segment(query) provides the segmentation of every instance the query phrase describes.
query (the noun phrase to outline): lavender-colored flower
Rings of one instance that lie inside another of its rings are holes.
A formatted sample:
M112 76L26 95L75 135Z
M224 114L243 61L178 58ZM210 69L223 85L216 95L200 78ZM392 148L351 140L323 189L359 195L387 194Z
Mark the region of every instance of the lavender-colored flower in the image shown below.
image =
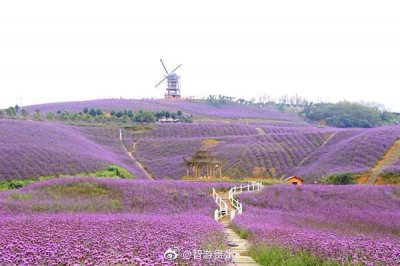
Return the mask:
M251 235L250 240L253 243L275 244L289 247L294 250L299 250L309 252L319 257L344 263L368 265L399 265L400 261L400 188L395 186L318 186L306 185L301 187L291 186L277 186L267 187L259 193L246 193L238 196L243 205L245 214L234 219L234 226L250 231Z
M175 265L179 263L183 265L227 265L228 259L213 257L209 259L197 260L192 257L184 257L180 256L174 261L170 261L164 258L164 254L168 249L177 247L182 251L204 250L208 247L217 247L226 241L222 233L223 227L212 219L201 215L171 215L173 216L118 214L111 215L99 214L49 215L21 216L0 216L0 264L6 265L117 265Z
M129 109L136 113L140 110L157 111L163 110L173 112L180 110L184 112L192 115L198 118L204 117L227 118L235 119L242 118L261 118L274 120L295 121L299 121L300 119L293 115L283 113L268 107L262 108L255 106L249 106L235 103L231 103L219 106L215 106L204 101L200 100L193 100L171 101L160 99L145 99L141 100L133 99L129 100L123 99L105 99L101 100L57 103L53 103L30 106L24 107L32 114L36 109L40 109L42 113L46 113L51 112L55 113L59 110L75 113L81 112L86 107L100 108L105 111Z
M216 205L210 194L212 187L227 189L234 184L224 183L214 183L170 181L126 180L119 179L79 178L72 177L49 180L28 185L19 190L0 192L0 264L33 265L79 264L90 265L130 264L145 265L214 265L227 265L230 259L214 256L210 258L199 260L191 256L186 258L182 257L184 251L192 253L196 250L211 252L227 249L222 225L211 218ZM177 247L183 253L174 261L165 260L164 254L168 249Z

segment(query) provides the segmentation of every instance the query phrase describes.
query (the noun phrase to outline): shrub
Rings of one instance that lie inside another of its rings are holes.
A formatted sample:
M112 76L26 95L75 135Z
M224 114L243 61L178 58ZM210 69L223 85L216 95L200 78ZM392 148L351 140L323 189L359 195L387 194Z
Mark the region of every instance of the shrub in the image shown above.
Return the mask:
M383 173L382 176L384 178L393 178L400 177L400 172L389 172L387 173Z
M322 183L338 185L344 185L353 184L357 184L357 181L355 175L351 173L337 173L339 174L334 174L327 177L322 180Z
M101 177L119 177L124 179L127 178L133 178L132 174L130 173L125 169L116 165L110 165L109 167L103 170L99 170L94 172L84 173L82 174L88 176Z
M382 173L381 176L382 177L384 182L390 184L400 184L400 172L390 172L386 173Z
M8 117L12 118L16 116L16 111L14 107L9 107L6 111Z
M123 178L132 178L132 176L128 171L123 168L119 167L115 165L112 165L108 167L107 171L108 171L116 174L114 175Z
M23 187L25 183L22 181L16 180L11 181L8 185L8 189L18 189Z

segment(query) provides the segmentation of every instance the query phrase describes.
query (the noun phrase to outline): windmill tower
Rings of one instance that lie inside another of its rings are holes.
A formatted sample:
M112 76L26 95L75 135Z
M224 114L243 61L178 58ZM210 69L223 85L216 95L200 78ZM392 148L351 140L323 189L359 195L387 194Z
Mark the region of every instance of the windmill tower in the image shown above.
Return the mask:
M154 87L158 87L165 80L167 80L167 86L165 96L166 99L177 99L181 98L180 91L180 76L178 76L175 72L178 68L182 66L181 64L176 67L170 72L169 73L162 59L160 59L160 61L166 73L165 77Z

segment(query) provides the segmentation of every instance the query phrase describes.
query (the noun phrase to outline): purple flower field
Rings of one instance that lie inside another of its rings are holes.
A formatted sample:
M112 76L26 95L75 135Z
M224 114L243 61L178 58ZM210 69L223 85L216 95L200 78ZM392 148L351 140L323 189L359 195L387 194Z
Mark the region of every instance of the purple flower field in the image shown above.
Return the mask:
M161 214L175 214L194 213L212 217L212 213L216 206L210 194L211 188L227 189L234 184L223 182L199 182L163 181L129 180L97 178L70 178L66 177L34 183L17 190L8 191L0 193L0 215L33 213L42 212L50 213L57 212L116 212L148 214L156 213Z
M319 149L308 158L303 164L292 171L293 174L308 177L308 180L315 180L324 175L337 172L343 172L362 173L375 166L378 161L382 158L385 153L400 137L400 126L388 126L369 129L360 129L340 130L323 148Z
M197 260L193 257L179 258L173 262L164 259L164 253L167 249L177 247L183 251L203 250L205 246L216 247L223 245L225 241L220 224L207 217L199 215L184 215L172 216L115 214L111 216L102 214L79 214L77 215L38 215L34 216L0 217L0 264L5 265L124 265L132 264L137 265L174 265L179 262L183 265L226 265L228 260L214 256L209 259Z
M208 123L178 124L161 124L153 127L153 129L143 136L138 134L139 135L133 134L134 139L148 138L210 138L215 137L238 136L247 136L256 135L257 133L254 126L238 123L218 123L216 122L212 123Z
M317 128L303 123L283 122L274 122L268 123L226 123L216 122L168 125L146 125L141 129L123 129L123 142L127 148L155 179L180 179L186 174L183 158L191 157L206 139L215 142L210 149L223 164L223 175L239 178L253 176L253 170L257 168L262 170L262 176L281 178L294 174L302 176L308 183L333 173L344 172L363 173L375 166L389 148L400 136L400 126L389 126L370 129L349 129ZM144 173L127 154L119 140L119 128L103 127L77 127L60 124L17 120L0 120L0 180L31 178L49 175L70 175L102 169L111 164L115 164L126 169L139 179L147 178ZM398 171L398 163L395 163L383 171ZM133 144L137 142L135 150Z
M79 132L76 128L60 124L17 120L0 120L0 180L5 180L31 178L37 178L41 176L67 174L75 174L93 171L100 169L105 168L111 164L116 164L128 170L135 176L139 178L143 177L142 171L136 167L132 161L123 150L118 141L117 129L106 130L100 135L102 139L94 141Z
M400 173L400 159L398 160L395 161L395 162L388 166L383 169L383 172L386 173Z
M159 99L145 99L141 100L133 99L105 99L103 100L86 101L76 102L53 103L30 106L25 107L31 113L33 113L35 109L40 109L42 113L46 113L51 112L55 113L59 110L77 113L82 111L86 107L100 108L106 111L128 109L136 112L140 110L155 111L163 110L173 112L180 110L184 112L192 115L198 118L206 117L223 118L235 119L242 118L257 118L274 120L295 121L300 121L296 116L282 113L271 108L262 108L233 103L220 106L215 106L210 104L205 101L197 100L181 100L175 101Z
M21 189L0 193L0 251L0 264L37 265L73 264L96 265L115 264L160 265L173 265L177 262L183 265L226 265L229 260L217 252L225 249L226 243L222 225L212 219L212 212L216 206L210 194L211 187L226 189L233 184L225 183L216 183L169 181L158 181L83 178L63 178L33 183ZM193 252L197 250L204 250L212 254L216 252L220 255L199 260L192 256L185 259L180 257L173 263L164 259L164 253L167 249L176 247L181 251Z
M221 224L213 220L213 212L217 207L211 195L212 188L226 191L236 183L179 181L186 173L184 161L204 145L223 163L223 175L238 179L249 177L282 179L293 174L303 177L308 184L330 174L345 172L364 174L374 167L383 173L400 173L400 160L393 156L383 162L382 158L400 137L400 126L387 126L369 129L342 129L313 126L294 116L266 108L236 104L216 106L197 100L167 101L163 100L114 100L105 100L47 104L27 107L30 113L39 108L42 113L62 111L79 112L86 107L100 108L105 111L118 110L180 111L194 116L194 123L170 124L140 124L128 125L122 129L122 143L117 125L80 126L24 120L0 119L0 181L18 179L37 179L41 176L55 176L55 178L26 185L21 188L0 192L0 265L228 265L230 260L218 252L227 248L227 240ZM238 198L243 204L244 213L233 220L233 227L248 233L250 244L279 245L295 251L304 251L325 260L332 260L342 264L369 265L400 265L400 186L375 186L275 185L266 187L260 192L239 194ZM128 170L136 179L103 178L85 177L85 173L107 169L111 164ZM176 248L181 252L193 252L188 258L179 257L173 262L164 259L164 251ZM203 250L208 254L206 259L196 260L193 256L195 250ZM147 171L155 180L148 180Z
M250 231L250 242L255 243L276 244L311 253L322 258L333 260L343 263L347 262L365 265L398 265L400 261L400 188L395 186L311 186L298 187L290 186L278 186L268 187L258 194L246 193L239 196L239 200L243 202L245 215L241 215L234 220L235 227Z

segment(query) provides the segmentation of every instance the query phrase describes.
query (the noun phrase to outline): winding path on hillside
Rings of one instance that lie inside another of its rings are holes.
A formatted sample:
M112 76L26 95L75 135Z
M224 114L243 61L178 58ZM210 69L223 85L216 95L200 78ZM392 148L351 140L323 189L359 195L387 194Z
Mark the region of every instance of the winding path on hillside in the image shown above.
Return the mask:
M224 232L228 239L228 243L233 243L238 246L233 247L229 246L228 250L234 254L234 263L231 265L244 266L256 266L258 265L252 257L244 255L249 249L250 245L247 240L243 239L235 232L230 228L231 223L229 215L225 217L219 222L224 226ZM222 199L227 202L228 210L228 214L234 209L229 200L228 192L224 192L220 191L219 194Z
M333 133L320 145L318 149L325 147L329 142L337 133L338 132L335 132ZM307 156L301 161L300 162L297 166L297 167L301 166L311 157L313 153L311 153Z
M368 176L367 184L376 184L377 181L383 169L397 160L400 159L400 140L398 140L388 149L381 160L369 171Z
M142 170L146 177L152 180L154 180L150 173L145 169L141 163L137 160L133 154L134 153L129 152L126 146L123 141L122 131L120 128L120 138L121 146L122 146L124 150L127 154L133 161L138 168Z

